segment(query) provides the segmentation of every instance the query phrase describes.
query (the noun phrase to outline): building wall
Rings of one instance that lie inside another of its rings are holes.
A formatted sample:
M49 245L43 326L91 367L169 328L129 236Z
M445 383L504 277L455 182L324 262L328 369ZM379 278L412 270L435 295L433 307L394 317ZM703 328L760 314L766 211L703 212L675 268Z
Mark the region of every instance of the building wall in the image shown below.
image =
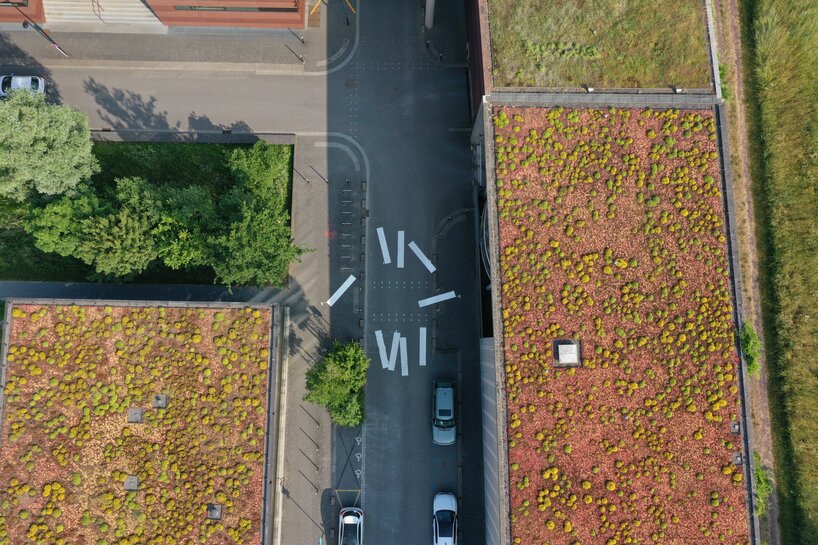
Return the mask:
M500 520L507 516L503 511L500 495L504 492L500 485L501 474L498 450L497 390L495 364L495 353L494 338L480 338L480 354L482 403L484 475L486 545L499 545L503 544Z
M13 23L17 22L21 23L27 19L37 23L45 23L45 18L42 0L16 0L19 10L10 4L11 0L5 0L0 3L0 22L9 23Z
M491 94L491 65L488 11L486 0L466 0L469 55L469 71L472 112L476 115L481 107L483 96Z
M162 23L169 26L230 26L280 28L303 28L305 20L304 12L306 0L145 0Z

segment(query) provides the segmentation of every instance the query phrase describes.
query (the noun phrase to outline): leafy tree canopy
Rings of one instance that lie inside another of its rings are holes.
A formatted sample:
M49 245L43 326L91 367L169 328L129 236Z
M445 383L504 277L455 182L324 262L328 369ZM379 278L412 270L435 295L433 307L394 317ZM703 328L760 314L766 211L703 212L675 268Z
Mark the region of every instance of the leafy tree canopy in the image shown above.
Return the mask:
M334 423L342 426L351 427L359 425L363 420L363 389L366 383L367 372L370 362L361 345L356 341L345 343L336 341L331 349L322 360L307 371L306 376L308 393L304 396L306 400L326 407Z
M22 201L33 194L48 196L73 194L81 182L100 170L93 152L87 115L67 106L46 104L44 96L18 91L0 102L0 196Z
M115 187L104 187L98 190L83 184L75 196L67 196L32 211L26 227L41 250L76 257L95 268L97 273L107 276L130 277L143 271L152 263L159 260L172 269L208 266L215 270L216 280L229 286L242 284L261 285L280 285L286 277L290 263L305 252L293 244L288 215L291 148L260 143L248 148L240 148L225 159L234 178L228 181L154 184L143 178L136 177L115 179Z

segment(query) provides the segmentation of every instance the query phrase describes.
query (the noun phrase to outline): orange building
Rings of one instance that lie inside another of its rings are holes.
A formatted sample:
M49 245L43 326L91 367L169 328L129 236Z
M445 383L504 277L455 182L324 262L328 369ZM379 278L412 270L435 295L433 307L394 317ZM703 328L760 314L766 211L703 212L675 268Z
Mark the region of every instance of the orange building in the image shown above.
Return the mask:
M267 28L303 28L305 24L305 8L307 0L0 0L0 22L35 22L48 28L48 23L63 23L67 21L102 24L106 22L129 23L152 23L174 26L260 27Z
M305 0L145 0L161 22L168 26L220 26L243 27L295 28L303 28L305 23L304 12Z
M42 24L45 20L42 0L0 0L0 21L5 23L10 22L12 23L17 22L21 23L27 20Z

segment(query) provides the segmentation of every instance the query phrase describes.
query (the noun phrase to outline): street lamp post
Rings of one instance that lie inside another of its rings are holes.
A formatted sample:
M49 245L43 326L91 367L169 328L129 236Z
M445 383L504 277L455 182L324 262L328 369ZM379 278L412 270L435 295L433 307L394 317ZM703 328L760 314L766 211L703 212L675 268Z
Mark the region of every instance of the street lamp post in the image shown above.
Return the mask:
M48 43L68 59L68 54L61 48L59 44L48 35L37 23L32 20L16 5L15 8L26 20L21 23L24 29L32 28L45 39L49 42Z

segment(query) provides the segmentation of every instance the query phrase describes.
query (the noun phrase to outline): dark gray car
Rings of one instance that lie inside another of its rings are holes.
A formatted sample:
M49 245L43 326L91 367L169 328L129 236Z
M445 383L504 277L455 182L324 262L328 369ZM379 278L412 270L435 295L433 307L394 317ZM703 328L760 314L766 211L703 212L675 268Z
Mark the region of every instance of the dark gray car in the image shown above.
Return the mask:
M454 384L447 382L435 382L433 394L433 442L438 445L451 445L455 443L456 437L455 391Z

